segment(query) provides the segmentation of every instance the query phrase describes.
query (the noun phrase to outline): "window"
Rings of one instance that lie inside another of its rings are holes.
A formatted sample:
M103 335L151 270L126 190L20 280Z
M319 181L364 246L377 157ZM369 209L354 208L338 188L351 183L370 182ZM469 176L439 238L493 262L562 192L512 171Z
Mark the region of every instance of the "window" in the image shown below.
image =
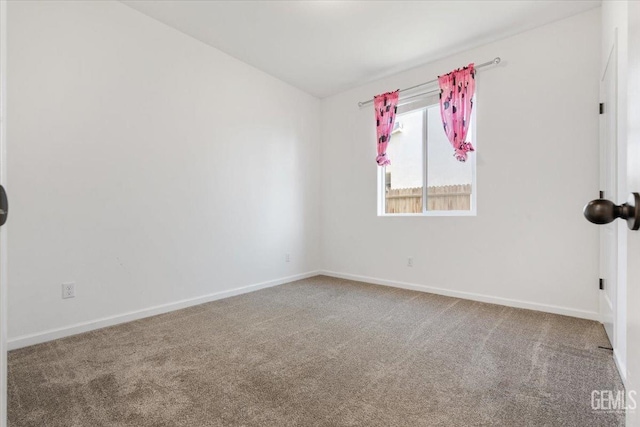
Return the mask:
M458 162L453 155L454 151L444 132L437 98L432 97L417 103L400 106L396 118L396 124L387 151L391 165L379 168L379 215L421 215L430 216L475 215L475 153L470 153L467 162ZM478 144L474 136L475 109L474 109L467 139L473 141L474 147Z

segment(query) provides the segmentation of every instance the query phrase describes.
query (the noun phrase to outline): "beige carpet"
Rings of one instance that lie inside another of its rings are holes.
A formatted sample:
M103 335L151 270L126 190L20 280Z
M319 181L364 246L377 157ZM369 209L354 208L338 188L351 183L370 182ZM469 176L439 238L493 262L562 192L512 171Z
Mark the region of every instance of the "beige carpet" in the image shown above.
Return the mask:
M293 283L11 352L9 356L9 427L36 426L386 426L623 426L623 413L597 413L591 410L591 390L623 389L610 352L597 347L609 345L602 326L596 322L318 276Z

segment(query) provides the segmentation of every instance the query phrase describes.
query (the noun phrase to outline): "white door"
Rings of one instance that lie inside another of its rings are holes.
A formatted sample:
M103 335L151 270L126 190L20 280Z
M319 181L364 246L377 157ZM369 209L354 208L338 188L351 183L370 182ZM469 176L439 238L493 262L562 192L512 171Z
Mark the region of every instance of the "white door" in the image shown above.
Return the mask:
M617 64L617 43L614 37L614 42L610 50L602 78L600 88L602 108L600 118L600 189L603 193L599 197L611 200L617 204L620 202L617 192ZM600 273L603 288L600 292L600 307L601 319L613 348L616 344L614 335L616 308L617 272L618 243L617 234L618 225L616 221L612 223L600 226Z
M636 404L634 410L627 410L627 427L640 427L640 231L629 231L627 235L627 293L626 297L627 317L626 341L627 345L627 381L626 385L628 394L632 392ZM629 192L640 192L640 2L628 2L628 55L627 108L627 163L626 178Z
M7 427L7 349L6 345L7 335L7 271L6 267L7 263L7 250L6 227L0 227L0 427ZM6 22L7 4L6 0L0 0L0 185L6 185L6 152L5 148L6 138L6 60Z

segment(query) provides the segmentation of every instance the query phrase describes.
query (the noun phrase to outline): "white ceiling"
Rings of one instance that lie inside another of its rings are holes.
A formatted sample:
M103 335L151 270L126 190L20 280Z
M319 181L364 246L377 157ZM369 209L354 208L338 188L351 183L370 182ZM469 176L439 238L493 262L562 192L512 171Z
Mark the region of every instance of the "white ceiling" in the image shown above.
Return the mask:
M498 1L223 1L122 0L125 4L148 15L311 94L321 98L409 68L597 7L601 1L544 1L540 0Z

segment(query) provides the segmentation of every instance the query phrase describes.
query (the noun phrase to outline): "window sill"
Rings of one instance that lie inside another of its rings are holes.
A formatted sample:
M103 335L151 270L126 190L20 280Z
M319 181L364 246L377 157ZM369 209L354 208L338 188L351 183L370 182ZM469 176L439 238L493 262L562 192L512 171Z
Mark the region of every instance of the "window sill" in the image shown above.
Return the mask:
M379 217L473 217L477 216L476 211L433 211L421 213L395 213L389 214L385 213L376 215Z

